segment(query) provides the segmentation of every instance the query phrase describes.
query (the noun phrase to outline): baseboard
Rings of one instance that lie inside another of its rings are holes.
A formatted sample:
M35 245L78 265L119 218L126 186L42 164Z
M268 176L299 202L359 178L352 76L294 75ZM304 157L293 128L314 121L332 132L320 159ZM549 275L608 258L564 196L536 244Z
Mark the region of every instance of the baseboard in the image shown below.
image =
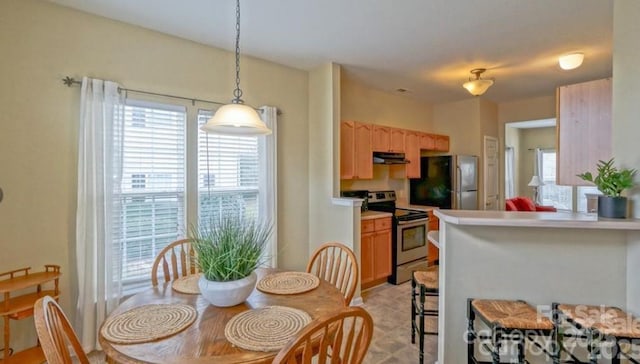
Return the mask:
M350 306L362 306L364 302L363 301L362 297L358 296L358 297L353 298L350 304Z

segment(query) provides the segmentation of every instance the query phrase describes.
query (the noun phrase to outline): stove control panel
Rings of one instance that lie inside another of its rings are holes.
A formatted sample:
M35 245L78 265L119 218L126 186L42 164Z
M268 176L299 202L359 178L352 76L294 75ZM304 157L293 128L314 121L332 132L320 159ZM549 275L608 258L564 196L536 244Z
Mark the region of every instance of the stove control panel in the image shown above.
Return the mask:
M395 191L370 191L368 194L368 203L375 202L373 203L380 202L395 201L396 199L396 195Z

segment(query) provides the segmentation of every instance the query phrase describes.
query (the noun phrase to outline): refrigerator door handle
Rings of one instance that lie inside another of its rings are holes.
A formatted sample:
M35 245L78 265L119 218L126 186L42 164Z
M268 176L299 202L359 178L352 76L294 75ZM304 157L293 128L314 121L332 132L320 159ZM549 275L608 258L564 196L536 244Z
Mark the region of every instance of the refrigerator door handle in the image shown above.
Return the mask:
M456 173L455 190L457 195L456 198L455 209L460 209L460 205L462 200L462 170L459 165L456 165Z

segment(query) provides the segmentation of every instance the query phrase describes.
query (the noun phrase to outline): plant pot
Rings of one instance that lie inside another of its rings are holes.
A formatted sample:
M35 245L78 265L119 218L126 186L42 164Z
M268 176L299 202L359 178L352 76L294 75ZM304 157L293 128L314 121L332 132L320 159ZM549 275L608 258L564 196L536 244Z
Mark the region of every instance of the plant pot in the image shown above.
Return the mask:
M598 197L598 216L605 218L626 218L627 212L627 198L622 196L616 197L600 195Z
M221 282L208 280L202 275L198 282L201 294L210 304L220 307L228 307L237 305L244 302L252 292L256 284L257 276L254 271L250 275L242 279L234 281Z

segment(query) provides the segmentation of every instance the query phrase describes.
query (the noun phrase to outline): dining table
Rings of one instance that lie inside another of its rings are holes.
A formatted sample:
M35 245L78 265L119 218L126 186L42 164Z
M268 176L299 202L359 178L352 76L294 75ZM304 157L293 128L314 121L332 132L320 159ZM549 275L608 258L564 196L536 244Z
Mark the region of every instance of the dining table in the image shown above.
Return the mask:
M199 294L187 294L178 292L172 288L172 281L142 291L127 299L108 316L113 317L142 306L153 304L185 304L193 307L198 312L194 322L184 330L174 335L150 342L131 344L116 344L106 340L100 329L99 342L106 355L107 363L131 364L136 363L179 363L183 364L204 363L230 364L235 363L270 363L279 351L266 352L246 350L232 345L225 336L225 324L235 316L245 311L272 306L284 306L305 311L313 319L338 312L345 308L345 300L340 290L322 278L318 287L307 292L295 294L271 294L255 289L244 303L230 307L217 307L210 304ZM259 280L271 273L281 272L281 270L260 267L256 272Z

